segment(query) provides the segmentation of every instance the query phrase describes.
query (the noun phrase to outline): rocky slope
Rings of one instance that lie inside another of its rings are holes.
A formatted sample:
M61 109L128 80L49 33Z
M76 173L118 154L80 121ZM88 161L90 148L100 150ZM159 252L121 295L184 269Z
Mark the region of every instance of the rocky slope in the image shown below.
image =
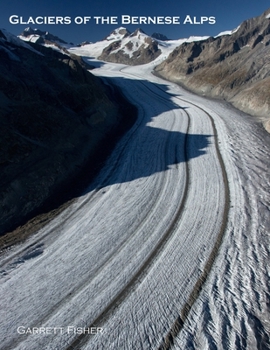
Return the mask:
M155 71L158 75L175 82L180 83L189 89L200 94L204 94L208 96L225 98L238 108L251 114L259 116L263 119L266 129L270 130L270 122L269 118L270 106L270 96L269 92L270 86L270 8L260 16L244 21L238 28L229 35L223 35L198 42L190 43L184 43L177 48L169 55L168 59L156 67Z
M87 167L87 174L91 175L98 159L100 145L110 145L112 138L118 136L118 127L128 124L123 117L128 107L118 95L119 104L114 101L115 97L101 82L84 68L82 60L76 56L71 57L39 45L31 46L3 30L0 33L0 167L1 174L0 185L0 235L19 224L34 213L57 193L68 191L73 184L72 180Z

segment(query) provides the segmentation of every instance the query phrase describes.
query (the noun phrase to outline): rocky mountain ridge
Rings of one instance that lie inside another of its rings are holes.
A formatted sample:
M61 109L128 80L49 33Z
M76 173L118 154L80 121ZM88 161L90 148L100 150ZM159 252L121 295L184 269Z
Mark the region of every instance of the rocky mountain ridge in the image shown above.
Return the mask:
M184 43L174 50L167 59L155 68L155 73L164 78L181 84L191 90L199 94L213 97L224 98L238 108L248 113L262 117L266 129L270 132L270 120L269 122L270 103L270 8L260 16L244 21L238 28L229 35L221 35L214 38L211 37L205 40L192 43Z

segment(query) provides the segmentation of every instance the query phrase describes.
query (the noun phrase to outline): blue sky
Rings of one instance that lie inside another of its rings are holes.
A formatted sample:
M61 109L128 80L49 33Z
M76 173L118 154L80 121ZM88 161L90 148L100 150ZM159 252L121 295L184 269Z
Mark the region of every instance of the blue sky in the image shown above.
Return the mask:
M76 44L86 40L91 41L96 41L101 40L113 30L121 25L121 15L140 16L180 16L180 24L140 25L122 25L131 31L141 27L146 33L150 35L154 32L158 32L164 34L171 39L175 39L187 37L193 35L217 35L219 32L236 28L243 20L260 15L262 13L270 7L269 0L247 1L249 0L228 0L224 1L212 0L191 0L187 1L179 0L108 0L104 1L98 0L65 0L60 2L56 0L8 0L1 4L0 19L0 27L4 28L17 36L23 29L29 26L50 32L69 42L72 42ZM9 19L11 15L16 15L22 18L23 22L27 22L30 16L34 18L38 16L50 16L71 17L71 24L49 24L45 25L25 24L10 24ZM216 24L183 24L183 20L189 14L193 20L194 16L199 23L201 16L215 17ZM118 17L118 24L96 24L93 16L114 16ZM79 17L92 16L91 20L86 24L74 24L74 17Z

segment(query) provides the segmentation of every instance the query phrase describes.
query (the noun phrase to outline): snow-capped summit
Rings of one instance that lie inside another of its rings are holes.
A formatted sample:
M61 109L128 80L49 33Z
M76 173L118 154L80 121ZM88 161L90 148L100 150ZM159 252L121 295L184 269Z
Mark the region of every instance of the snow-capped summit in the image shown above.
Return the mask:
M15 48L19 48L21 47L29 50L36 53L36 54L40 55L40 53L23 41L16 36L10 33L4 29L0 29L0 50L5 52L8 55L11 60L16 61L20 61L19 57L16 54Z
M51 47L58 50L62 51L66 53L66 48L70 47L70 46L67 42L60 38L52 34L47 31L42 31L38 29L32 29L31 27L27 27L18 37L23 41L35 43Z
M130 35L130 33L127 29L123 27L119 27L110 33L109 36L108 36L104 39L108 41L113 40L121 40L129 35Z
M156 58L161 54L161 50L159 49L157 41L145 34L142 29L139 28L129 35L127 31L126 32L121 39L115 40L112 41L109 46L105 47L99 57L99 59L111 62L122 63L131 65L135 65L148 63L152 61ZM120 32L124 33L123 27Z
M139 34L143 34L147 35L141 28L137 28L133 33L132 32L130 36L132 36L130 37L141 35Z
M30 27L28 27L17 37L24 41L39 44L47 47L51 47L51 48L66 54L68 54L67 49L68 48L74 44L68 44L67 42L60 38L54 35L47 31L42 31L38 29L33 29Z

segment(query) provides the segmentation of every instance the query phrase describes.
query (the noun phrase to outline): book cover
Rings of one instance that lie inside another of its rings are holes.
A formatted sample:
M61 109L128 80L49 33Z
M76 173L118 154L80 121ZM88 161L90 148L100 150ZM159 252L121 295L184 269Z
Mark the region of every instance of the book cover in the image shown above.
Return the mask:
M255 4L237 0L220 4L215 2L135 1L54 1L12 0L1 7L0 52L0 281L0 350L24 350L121 349L125 350L170 349L235 349L240 350L269 349L269 198L270 138L269 134L270 42L270 9L266 1Z

